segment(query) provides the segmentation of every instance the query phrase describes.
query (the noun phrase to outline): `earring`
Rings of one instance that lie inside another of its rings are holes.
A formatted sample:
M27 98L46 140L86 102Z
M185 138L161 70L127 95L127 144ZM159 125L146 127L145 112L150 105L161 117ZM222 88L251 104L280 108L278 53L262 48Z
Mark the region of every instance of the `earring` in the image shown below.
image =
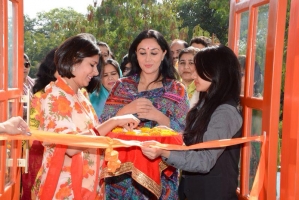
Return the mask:
M75 69L77 68L73 67L71 69L72 72L75 72Z

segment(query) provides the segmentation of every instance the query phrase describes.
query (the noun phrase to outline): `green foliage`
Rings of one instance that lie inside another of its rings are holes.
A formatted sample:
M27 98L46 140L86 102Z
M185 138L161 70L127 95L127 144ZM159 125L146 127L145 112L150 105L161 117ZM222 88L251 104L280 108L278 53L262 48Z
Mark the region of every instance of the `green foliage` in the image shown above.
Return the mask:
M225 0L187 0L185 1L181 0L177 8L179 17L183 22L181 28L188 27L189 29L187 38L181 38L188 42L193 38L191 37L205 35L208 33L211 38L213 34L219 39L221 43L225 44L227 43L228 33L229 6L229 1Z
M94 16L91 20L96 21L98 28L93 34L95 35L97 39L105 42L109 45L117 59L120 60L126 54L131 43L136 36L142 31L146 29L153 29L157 30L163 34L168 41L178 37L179 33L178 28L180 23L176 18L175 8L176 2L175 0L168 0L163 2L163 5L152 0L132 0L128 2L119 0L110 0L108 1L104 1L101 6L95 11Z
M174 39L179 38L188 41L195 35L204 35L208 36L214 34L222 41L226 43L227 35L229 4L226 0L217 1L213 0L189 0L185 1L181 0L165 0L161 1L151 0L133 0L129 1L121 0L105 0L100 7L95 8L90 5L87 9L89 14L85 16L76 12L71 8L65 9L57 8L47 12L38 13L37 18L31 19L25 15L25 51L29 56L32 61L33 65L30 75L34 76L36 70L34 69L49 50L58 45L67 38L82 32L87 32L93 34L98 40L106 42L111 48L117 60L120 60L126 54L131 43L138 33L146 29L155 29L162 33L169 42Z
M240 28L239 45L239 55L246 55L247 46L248 32L249 15L249 12L247 11L241 14L240 24Z
M93 34L98 40L106 42L112 50L117 60L119 60L126 54L131 43L138 33L146 29L155 29L162 33L168 41L179 37L179 27L181 22L178 19L176 13L177 0L166 0L162 3L158 3L154 0L132 0L128 2L121 0L111 0L107 1L103 1L101 7L94 8L90 5L87 9L89 14L85 16L76 12L72 8L64 9L54 9L48 12L44 12L38 13L37 18L31 19L25 15L25 51L30 58L33 66L29 75L34 78L38 65L44 56L53 48L57 46L67 38L76 34L84 32Z
M31 61L32 65L29 75L34 78L39 64L46 54L52 49L58 46L64 40L69 37L85 31L87 20L84 15L76 12L71 8L68 9L54 9L48 12L38 13L37 18L31 19L27 16L25 16L24 25L24 38L25 44L24 51L29 57Z

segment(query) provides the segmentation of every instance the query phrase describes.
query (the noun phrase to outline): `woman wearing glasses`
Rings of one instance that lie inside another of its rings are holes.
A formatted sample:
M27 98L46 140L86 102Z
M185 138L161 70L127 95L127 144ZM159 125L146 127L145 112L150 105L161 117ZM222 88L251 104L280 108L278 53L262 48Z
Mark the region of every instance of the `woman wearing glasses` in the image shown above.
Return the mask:
M30 71L31 64L28 56L24 53L24 70L23 87L23 93L26 95L28 92L28 88L31 92L31 90L34 84L34 79L32 79L32 78L28 76ZM30 96L32 96L31 94Z
M31 99L32 97L32 88L34 84L34 79L33 79L30 77L28 75L30 71L31 64L28 56L24 53L24 68L23 85L23 95L28 95L28 92ZM26 122L27 116L27 105L28 104L24 103L23 112L23 118Z

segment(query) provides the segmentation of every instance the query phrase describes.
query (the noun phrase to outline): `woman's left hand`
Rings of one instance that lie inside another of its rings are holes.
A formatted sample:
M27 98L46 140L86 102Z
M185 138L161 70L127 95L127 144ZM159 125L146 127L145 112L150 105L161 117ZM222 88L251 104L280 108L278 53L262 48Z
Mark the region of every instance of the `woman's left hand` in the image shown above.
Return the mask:
M141 111L137 112L138 118L142 119L146 119L154 121L158 121L157 118L157 116L159 116L160 111L155 108L152 104L149 104L145 107L147 108L142 109Z

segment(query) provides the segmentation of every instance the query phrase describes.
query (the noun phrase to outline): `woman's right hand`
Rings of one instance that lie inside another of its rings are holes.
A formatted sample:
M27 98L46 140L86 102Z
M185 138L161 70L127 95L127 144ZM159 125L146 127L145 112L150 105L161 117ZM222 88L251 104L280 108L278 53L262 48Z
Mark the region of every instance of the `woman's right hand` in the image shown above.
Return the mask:
M24 120L19 116L15 117L13 117L4 122L0 123L0 133L6 133L14 135L18 134L31 135L30 130L28 126Z
M140 120L131 114L127 114L127 115L116 116L112 118L116 121L117 125L117 126L121 126L126 129L128 130L132 130L136 127L137 127L140 122Z

